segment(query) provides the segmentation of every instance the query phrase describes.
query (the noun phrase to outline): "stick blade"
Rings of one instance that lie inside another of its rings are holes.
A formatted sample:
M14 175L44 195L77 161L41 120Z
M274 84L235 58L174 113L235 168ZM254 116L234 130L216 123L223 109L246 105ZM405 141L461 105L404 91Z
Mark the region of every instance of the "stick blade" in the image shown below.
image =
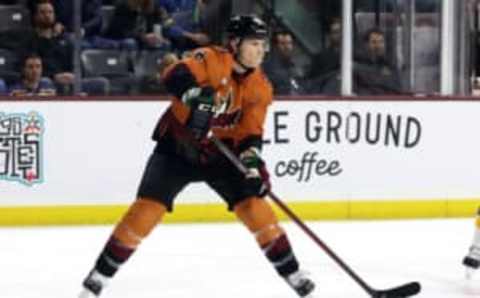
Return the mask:
M395 288L384 290L376 291L372 296L375 298L404 298L412 296L417 294L421 291L421 287L420 283L416 282L412 282Z

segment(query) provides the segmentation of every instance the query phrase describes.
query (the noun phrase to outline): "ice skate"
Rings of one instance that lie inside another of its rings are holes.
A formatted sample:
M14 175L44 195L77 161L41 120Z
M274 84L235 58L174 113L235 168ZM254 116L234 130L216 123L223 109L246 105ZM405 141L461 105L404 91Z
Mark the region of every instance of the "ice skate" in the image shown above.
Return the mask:
M79 296L77 297L80 298L96 298L100 296L98 296L93 293L88 289L84 288L81 292Z
M102 290L106 285L109 278L101 274L94 270L86 277L86 278L83 282L83 289L79 296L79 298L95 298L99 297Z
M315 298L314 293L313 294L315 286L315 285L311 279L306 276L308 275L304 272L299 270L291 274L285 278L286 282L291 286L300 297L309 298Z
M475 246L471 246L468 254L463 260L463 265L466 266L466 277L467 279L471 279L473 275L473 274L480 266L480 247Z

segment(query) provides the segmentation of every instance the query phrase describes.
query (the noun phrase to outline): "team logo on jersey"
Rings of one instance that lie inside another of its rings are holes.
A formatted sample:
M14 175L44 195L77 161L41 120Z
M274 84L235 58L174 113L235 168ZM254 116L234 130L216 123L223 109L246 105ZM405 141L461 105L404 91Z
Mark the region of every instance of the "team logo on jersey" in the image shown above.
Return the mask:
M37 112L31 112L27 114L5 114L0 112L0 180L16 181L29 186L43 182L42 170L42 150L44 127L43 119Z
M223 128L231 128L236 125L239 121L241 117L241 110L239 109L232 110L234 97L233 91L231 87L227 91L224 95L218 95L218 103L215 110L215 114L212 120L212 127Z
M217 116L212 119L212 127L217 128L231 128L235 126L239 121L241 117L241 113L240 108L236 110L228 113L224 113Z

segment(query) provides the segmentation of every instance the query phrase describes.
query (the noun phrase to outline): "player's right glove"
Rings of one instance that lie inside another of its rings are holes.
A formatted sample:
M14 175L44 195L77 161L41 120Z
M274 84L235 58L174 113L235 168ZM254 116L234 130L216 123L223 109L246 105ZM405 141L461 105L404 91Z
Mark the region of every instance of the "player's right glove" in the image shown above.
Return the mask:
M242 162L246 167L248 169L248 173L246 175L247 185L257 196L262 197L266 195L271 189L270 176L266 168L265 162L261 159L259 150L255 147L251 147L241 153L239 157Z
M181 99L184 104L191 108L191 112L186 124L194 137L198 141L203 140L207 135L210 129L211 124L211 120L214 114L214 106L215 90L211 87L204 87L202 88L196 87L188 90L183 94Z

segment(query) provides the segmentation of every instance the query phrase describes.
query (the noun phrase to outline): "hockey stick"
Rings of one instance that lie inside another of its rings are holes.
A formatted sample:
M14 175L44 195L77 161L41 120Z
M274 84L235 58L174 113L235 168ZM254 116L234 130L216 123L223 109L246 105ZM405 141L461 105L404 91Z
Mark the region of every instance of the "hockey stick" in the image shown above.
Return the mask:
M268 195L289 218L293 221L318 245L323 249L326 254L334 260L336 264L340 266L357 284L373 298L404 298L418 294L422 288L419 282L412 282L393 288L381 290L375 289L370 286L358 275L335 253L306 225L303 222L296 214L271 191L269 191ZM220 151L229 160L233 163L233 164L241 173L246 174L248 170L243 163L239 160L237 156L232 153L229 148L218 139L212 135L211 139Z

